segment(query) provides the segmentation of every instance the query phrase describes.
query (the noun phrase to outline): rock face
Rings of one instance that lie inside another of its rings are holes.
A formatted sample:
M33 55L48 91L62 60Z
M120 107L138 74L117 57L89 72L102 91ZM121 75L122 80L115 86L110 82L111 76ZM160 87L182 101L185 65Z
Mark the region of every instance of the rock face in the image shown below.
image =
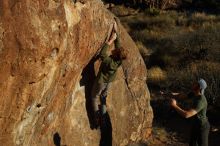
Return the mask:
M109 129L91 130L90 126L91 118L90 114L89 95L94 77L98 69L99 62L93 59L100 49L106 37L107 32L110 25L113 21L113 15L106 9L101 1L97 0L81 0L77 1L65 0L12 0L8 1L4 0L0 0L0 92L0 143L6 146L49 146L53 145L82 146L86 146L109 145L101 143L112 143L113 146L123 146L141 140L146 139L150 132L153 116L150 104L150 97L146 83L146 69L143 61L134 43L120 24L122 42L122 46L127 49L129 53L128 58L119 69L117 75L116 79L112 84L109 90L107 102L109 117Z

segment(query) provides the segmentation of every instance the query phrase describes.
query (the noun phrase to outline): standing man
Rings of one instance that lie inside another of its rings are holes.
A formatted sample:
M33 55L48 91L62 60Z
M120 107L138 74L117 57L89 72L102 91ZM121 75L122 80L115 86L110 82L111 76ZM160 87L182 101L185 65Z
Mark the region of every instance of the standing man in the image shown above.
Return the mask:
M206 115L207 107L207 101L205 96L204 95L204 90L206 89L207 85L205 81L206 80L201 79L197 82L195 82L192 86L192 92L190 93L186 96L183 95L178 93L174 93L171 95L178 96L181 98L190 98L193 102L191 109L187 110L182 109L177 103L175 99L171 99L171 105L177 112L178 113L185 118L189 118L192 117L193 121L193 123L191 131L189 146L208 146L208 138L210 127L210 123L209 125L208 119Z
M113 30L112 31L111 36L104 45L100 52L99 57L101 58L102 62L100 66L98 74L94 82L91 95L92 95L92 106L94 111L95 119L95 126L93 127L97 128L99 125L100 118L102 114L106 113L106 103L105 99L107 96L107 91L110 84L115 78L117 70L122 63L122 61L126 59L127 55L127 52L122 48L120 44L120 40L117 28L117 26L116 21L113 26ZM114 41L115 47L115 48L110 56L108 56L106 52L109 47L109 46L113 44ZM99 103L101 103L101 111L99 111Z

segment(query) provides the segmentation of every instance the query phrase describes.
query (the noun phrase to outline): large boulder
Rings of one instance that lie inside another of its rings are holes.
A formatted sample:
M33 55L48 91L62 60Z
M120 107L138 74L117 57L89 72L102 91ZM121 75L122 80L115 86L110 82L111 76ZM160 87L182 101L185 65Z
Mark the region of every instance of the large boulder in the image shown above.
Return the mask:
M119 27L121 32L122 46L127 49L129 53L128 58L119 69L115 80L110 87L107 100L108 112L109 114L107 127L95 131L90 128L91 121L90 95L92 83L97 72L99 62L94 59L98 53L106 37L109 26L114 21L114 16L106 9L101 1L97 0L18 0L0 0L0 94L0 143L6 146L47 146L56 145L79 146L88 146L107 145L111 143L115 146L122 146L136 141L145 140L149 136L152 124L152 120L153 116L150 104L150 97L146 82L146 68L137 48L132 40L120 24Z

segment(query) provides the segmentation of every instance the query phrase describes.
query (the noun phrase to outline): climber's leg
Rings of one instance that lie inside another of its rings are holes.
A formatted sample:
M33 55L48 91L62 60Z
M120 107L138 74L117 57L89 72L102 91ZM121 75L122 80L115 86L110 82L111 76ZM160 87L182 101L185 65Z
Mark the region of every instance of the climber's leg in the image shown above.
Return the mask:
M98 107L101 94L106 88L108 84L106 83L98 83L96 80L93 86L91 96L92 94L92 103L93 111L96 112L100 109Z
M107 84L108 83L98 83L96 80L95 82L92 89L92 104L94 115L95 128L99 127L97 126L100 125L100 120L101 114L99 110L99 103L101 102L99 102L102 91L106 88Z
M101 105L101 113L103 116L106 112L107 111L106 106L106 101L108 89L110 85L110 83L108 83L105 88L102 92L100 97Z

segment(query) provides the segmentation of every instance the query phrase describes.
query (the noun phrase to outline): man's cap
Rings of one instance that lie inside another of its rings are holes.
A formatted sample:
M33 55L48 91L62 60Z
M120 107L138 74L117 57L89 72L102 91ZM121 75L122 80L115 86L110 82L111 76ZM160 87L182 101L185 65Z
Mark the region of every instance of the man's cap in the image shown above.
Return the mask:
M204 95L204 91L207 87L207 84L205 80L201 78L202 79L199 79L198 83L200 87L201 93L203 95Z

